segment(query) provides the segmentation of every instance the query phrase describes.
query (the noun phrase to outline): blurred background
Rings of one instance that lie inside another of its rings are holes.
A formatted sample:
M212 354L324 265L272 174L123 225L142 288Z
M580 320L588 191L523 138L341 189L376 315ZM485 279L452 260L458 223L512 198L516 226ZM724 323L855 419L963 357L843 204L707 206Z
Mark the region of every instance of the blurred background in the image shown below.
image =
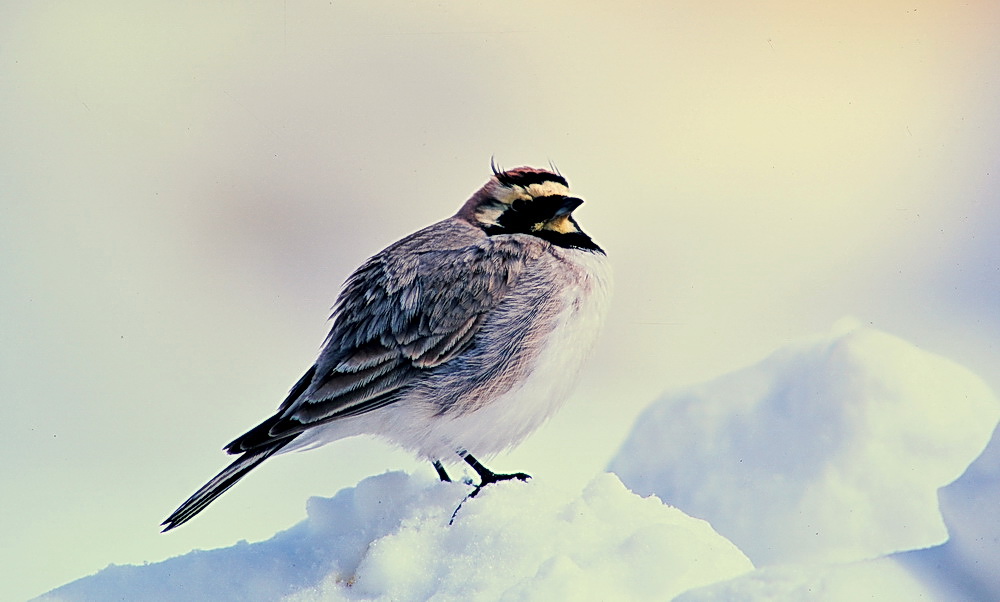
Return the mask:
M183 529L160 536L158 522L228 461L220 447L271 413L320 348L339 284L361 261L406 233L450 215L487 179L491 155L504 167L555 163L586 203L575 215L609 254L616 269L616 294L608 328L575 396L558 416L515 452L491 461L495 470L524 470L538 477L585 480L605 466L639 411L664 389L704 380L757 361L782 343L824 331L845 314L965 364L1000 389L1000 109L1000 4L982 1L710 2L412 2L179 2L6 3L0 7L0 408L3 413L0 584L12 600L35 595L109 565L156 561L191 550L262 539L303 519L308 496L327 495L387 469L433 470L376 440L356 439L273 459Z

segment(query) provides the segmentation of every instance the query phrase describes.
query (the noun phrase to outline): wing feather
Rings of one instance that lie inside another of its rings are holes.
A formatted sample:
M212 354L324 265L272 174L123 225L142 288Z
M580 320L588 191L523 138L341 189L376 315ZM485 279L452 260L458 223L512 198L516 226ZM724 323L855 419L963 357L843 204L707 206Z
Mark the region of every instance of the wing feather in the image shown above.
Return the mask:
M290 436L313 426L341 418L358 415L395 402L404 395L407 387L423 374L459 356L470 345L489 314L514 287L533 249L514 237L486 237L480 230L447 220L407 237L370 259L349 277L333 311L334 324L316 364L299 382L276 414L229 445L228 450L244 451ZM431 248L449 237L455 245L450 249Z

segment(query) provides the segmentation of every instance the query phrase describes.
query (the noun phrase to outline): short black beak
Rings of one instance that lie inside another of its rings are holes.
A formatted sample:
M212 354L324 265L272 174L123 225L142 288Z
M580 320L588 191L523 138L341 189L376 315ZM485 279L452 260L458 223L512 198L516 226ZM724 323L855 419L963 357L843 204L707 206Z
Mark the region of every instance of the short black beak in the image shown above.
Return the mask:
M554 213L554 217L561 217L569 214L581 205L583 204L583 200L575 197L567 197L562 200L561 204Z

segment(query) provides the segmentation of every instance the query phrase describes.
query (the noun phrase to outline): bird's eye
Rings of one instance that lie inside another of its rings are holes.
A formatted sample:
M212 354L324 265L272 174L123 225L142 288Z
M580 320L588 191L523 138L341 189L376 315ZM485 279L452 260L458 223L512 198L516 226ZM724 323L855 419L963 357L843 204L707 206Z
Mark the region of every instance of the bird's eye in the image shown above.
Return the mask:
M511 204L510 208L514 211L522 211L526 209L528 204L528 199L518 199L514 200Z

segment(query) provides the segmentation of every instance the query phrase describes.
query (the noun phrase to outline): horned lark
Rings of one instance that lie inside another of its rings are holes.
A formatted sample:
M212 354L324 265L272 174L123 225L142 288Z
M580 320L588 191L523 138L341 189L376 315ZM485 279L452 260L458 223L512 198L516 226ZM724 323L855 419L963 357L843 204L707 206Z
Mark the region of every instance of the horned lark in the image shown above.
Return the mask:
M332 329L314 365L298 380L275 414L227 445L226 452L240 456L183 503L163 524L165 532L185 523L267 458L278 453L317 446L361 433L382 437L431 461L442 481L450 480L442 462L462 458L480 475L480 487L502 480L530 478L525 473L497 474L484 467L475 457L491 456L520 442L548 418L567 397L584 358L594 344L608 304L610 272L604 251L581 229L571 213L584 201L571 195L565 178L553 171L524 167L503 171L493 168L493 177L451 217L409 235L369 259L348 278L334 308Z

